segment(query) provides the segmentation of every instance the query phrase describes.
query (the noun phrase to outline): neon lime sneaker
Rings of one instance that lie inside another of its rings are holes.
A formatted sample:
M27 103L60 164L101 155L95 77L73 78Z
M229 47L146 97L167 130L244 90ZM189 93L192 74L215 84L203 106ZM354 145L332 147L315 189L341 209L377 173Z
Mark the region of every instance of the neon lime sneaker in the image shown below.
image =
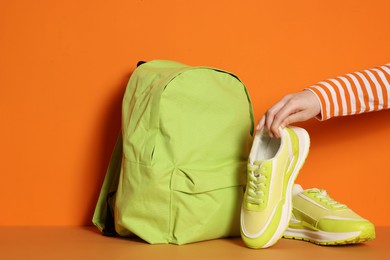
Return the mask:
M271 246L277 242L282 236L288 225L291 214L292 206L291 199L293 184L305 160L309 150L310 141L308 133L303 128L293 127L280 129L281 134L281 138L271 138L267 130L258 131L255 136L249 157L247 176L247 183L241 210L241 236L245 244L251 248L266 248Z
M363 218L358 215L345 205L338 202L333 199L323 190L315 188L303 190L301 185L295 184L293 194L293 206L292 217L290 221L288 229L284 233L283 238L297 239L307 241L321 245L336 245L353 244L367 241L375 238L375 227L371 222Z

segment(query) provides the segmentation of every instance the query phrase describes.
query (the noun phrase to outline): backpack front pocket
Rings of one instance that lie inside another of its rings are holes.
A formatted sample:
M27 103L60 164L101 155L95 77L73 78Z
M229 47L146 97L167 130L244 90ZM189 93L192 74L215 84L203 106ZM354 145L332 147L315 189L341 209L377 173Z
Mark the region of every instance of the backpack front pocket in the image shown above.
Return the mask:
M172 193L171 197L170 228L171 232L170 237L171 243L181 244L218 238L232 236L237 236L240 234L239 227L239 222L240 210L245 181L245 167L243 163L237 164L223 166L216 171L207 173L200 170L193 170L175 169L172 176L171 187Z

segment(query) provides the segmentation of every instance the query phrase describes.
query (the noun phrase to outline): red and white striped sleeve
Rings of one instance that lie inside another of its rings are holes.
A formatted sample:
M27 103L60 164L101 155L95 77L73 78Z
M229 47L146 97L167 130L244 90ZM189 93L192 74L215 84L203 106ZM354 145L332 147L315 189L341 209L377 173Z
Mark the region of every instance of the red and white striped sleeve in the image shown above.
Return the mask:
M320 102L321 106L321 113L317 118L320 120L326 120L333 117L358 114L367 112L376 111L389 108L390 104L390 63L379 67L373 68L358 72L348 74L331 79L325 80L306 88L314 93Z

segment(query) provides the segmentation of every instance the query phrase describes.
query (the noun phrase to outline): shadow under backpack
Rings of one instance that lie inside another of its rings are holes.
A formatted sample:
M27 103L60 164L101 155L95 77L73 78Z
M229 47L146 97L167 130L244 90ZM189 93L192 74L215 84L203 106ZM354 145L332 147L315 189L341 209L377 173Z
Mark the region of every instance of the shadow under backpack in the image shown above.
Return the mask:
M237 76L225 71L207 67L194 67L171 61L155 60L138 65L130 78L124 96L122 106L122 127L113 152L95 210L92 222L106 235L137 236L151 244L166 243L181 244L240 235L240 212L246 177L247 160L252 140L254 124L252 105L247 90Z

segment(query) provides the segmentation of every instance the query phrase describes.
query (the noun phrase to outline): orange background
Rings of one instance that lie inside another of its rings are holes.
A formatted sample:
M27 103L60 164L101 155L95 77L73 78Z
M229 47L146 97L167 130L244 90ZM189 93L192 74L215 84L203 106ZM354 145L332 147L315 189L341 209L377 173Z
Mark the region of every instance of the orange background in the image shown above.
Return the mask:
M266 109L287 93L294 92L323 79L384 64L390 62L390 24L389 19L390 1L362 1L350 0L314 1L204 0L190 1L168 0L54 1L44 0L28 1L16 0L10 1L0 0L0 161L0 202L1 208L0 225L89 225L103 179L120 125L121 99L128 79L138 60L169 59L193 65L206 65L228 70L238 75L247 86L252 99L257 121ZM323 123L314 119L298 125L305 127L311 136L312 145L308 159L297 180L305 187L325 187L333 197L347 204L358 213L379 225L390 225L389 180L390 110L356 116L332 119Z

